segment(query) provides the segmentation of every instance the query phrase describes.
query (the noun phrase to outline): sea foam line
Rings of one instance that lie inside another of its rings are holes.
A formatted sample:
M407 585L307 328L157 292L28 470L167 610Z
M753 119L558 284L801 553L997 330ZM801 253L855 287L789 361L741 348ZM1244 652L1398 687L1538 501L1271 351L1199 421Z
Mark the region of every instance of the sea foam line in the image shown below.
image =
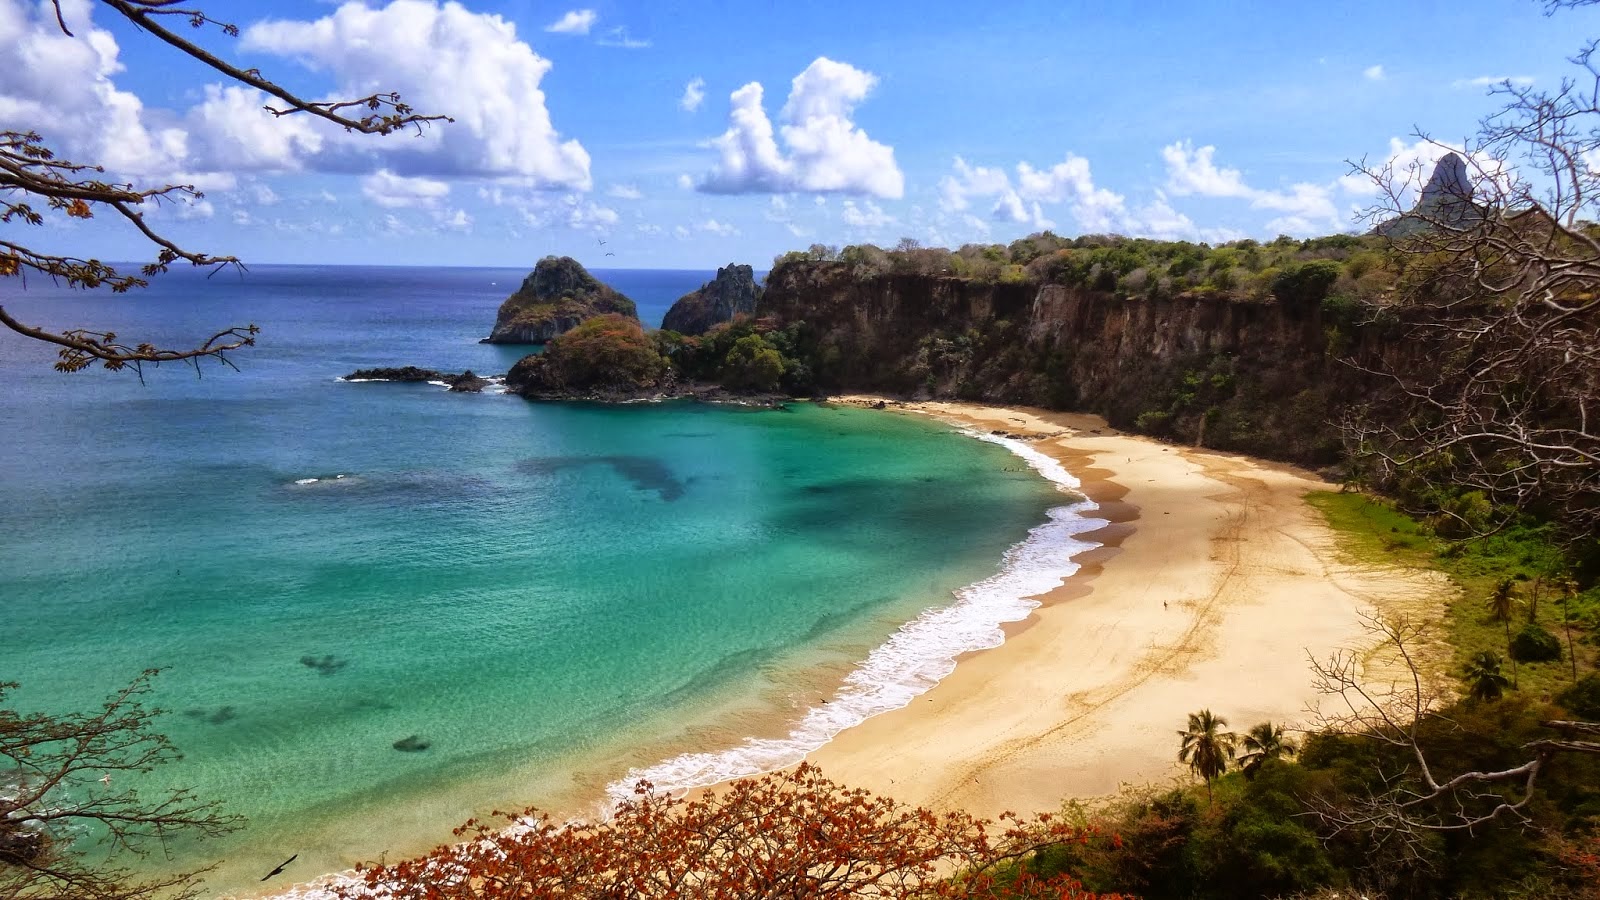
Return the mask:
M956 591L952 605L928 609L902 627L846 677L840 691L826 703L808 710L786 738L748 738L739 746L722 751L685 754L648 767L634 769L605 789L612 804L632 797L634 785L646 779L659 791L675 792L755 775L795 764L848 728L878 714L906 706L955 670L957 657L967 652L998 647L1006 640L1002 625L1025 619L1041 602L1033 598L1054 589L1080 568L1073 557L1101 545L1076 537L1109 524L1088 514L1099 507L1087 498L1048 510L1048 521L1031 529L1027 538L1007 550L999 573ZM1005 447L1064 492L1075 492L1081 483L1056 460L1017 439L960 428L961 433Z

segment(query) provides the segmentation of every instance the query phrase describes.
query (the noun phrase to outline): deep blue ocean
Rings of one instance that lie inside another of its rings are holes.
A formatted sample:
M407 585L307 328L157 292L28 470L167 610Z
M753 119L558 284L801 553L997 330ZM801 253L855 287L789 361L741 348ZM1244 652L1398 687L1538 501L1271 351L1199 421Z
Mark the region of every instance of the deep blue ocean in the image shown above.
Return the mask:
M997 640L996 622L1027 613L1019 598L1065 573L1063 548L1085 527L1038 460L923 419L805 403L776 412L676 403L623 405L534 404L506 394L452 394L432 385L342 382L357 367L399 364L498 375L532 348L477 344L527 269L257 266L242 274L175 271L128 295L74 292L43 283L0 283L7 310L38 326L111 328L124 340L183 346L228 325L260 325L259 346L235 354L238 372L221 366L146 368L143 384L129 372L54 373L49 346L0 334L0 682L21 681L20 706L57 712L88 708L146 668L161 667L154 698L184 759L149 776L150 789L184 785L247 818L245 829L220 841L172 846L177 865L221 861L210 883L218 895L255 889L259 875L294 852L293 881L444 842L455 824L493 808L597 809L610 787L641 773L689 784L789 761L861 716L903 703L947 671L954 654ZM595 275L634 299L647 326L713 272L596 270Z

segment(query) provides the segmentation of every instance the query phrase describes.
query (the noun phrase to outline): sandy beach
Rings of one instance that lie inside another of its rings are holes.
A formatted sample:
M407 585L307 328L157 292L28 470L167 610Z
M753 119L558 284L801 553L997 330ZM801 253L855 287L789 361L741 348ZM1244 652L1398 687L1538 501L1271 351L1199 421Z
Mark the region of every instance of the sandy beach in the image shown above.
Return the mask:
M1129 784L1167 783L1185 776L1175 757L1187 713L1208 707L1240 732L1261 721L1307 724L1320 698L1312 688L1308 654L1321 659L1340 649L1363 650L1374 645L1360 614L1378 612L1437 620L1450 585L1436 573L1351 562L1340 555L1334 534L1303 496L1337 487L1291 467L1120 434L1092 416L938 402L894 404L889 407L987 431L998 430L1033 439L1033 446L1061 461L1114 524L1087 536L1105 545L1081 558L1083 569L1056 591L996 649L967 654L949 677L910 705L848 729L810 757L830 778L921 805L963 809L982 816L1058 809L1064 799L1106 796ZM879 398L851 397L842 401L873 406Z
M900 403L867 395L837 401L871 408L883 401L886 414L927 416L982 432L1003 431L1062 463L1111 525L1079 536L1102 545L1076 558L1082 567L1023 621L1007 626L1004 645L964 655L952 673L910 704L846 729L806 758L833 780L934 809L961 809L980 816L1057 810L1067 800L1107 797L1126 785L1174 784L1188 775L1176 759L1178 735L1189 713L1208 707L1240 732L1265 719L1293 726L1311 724L1317 702L1308 657L1374 647L1361 615L1377 612L1437 621L1451 586L1439 573L1350 560L1340 553L1336 536L1304 496L1338 487L1293 467L1121 434L1096 416L944 402ZM593 809L593 796L565 811L580 816ZM723 746L684 748L713 753Z

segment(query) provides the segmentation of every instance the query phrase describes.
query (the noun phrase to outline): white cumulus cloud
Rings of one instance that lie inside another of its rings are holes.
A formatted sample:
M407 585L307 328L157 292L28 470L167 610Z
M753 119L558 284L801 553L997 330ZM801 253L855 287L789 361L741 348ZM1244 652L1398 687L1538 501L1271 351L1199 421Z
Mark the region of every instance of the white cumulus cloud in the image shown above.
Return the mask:
M744 193L833 192L898 199L904 192L904 176L895 161L893 148L873 140L851 120L855 107L875 88L877 76L821 56L792 80L790 94L778 117L782 127L775 129L763 106L764 90L758 81L747 84L730 94L729 130L711 142L721 158L698 187L709 193Z
M876 204L869 200L862 201L858 206L857 201L847 199L842 203L841 219L846 225L863 230L876 230L896 222L896 218L883 210Z
M987 213L992 220L1028 225L1038 230L1054 228L1057 224L1044 211L1045 204L1065 204L1084 232L1138 231L1128 213L1125 197L1095 185L1088 160L1069 153L1062 162L1040 170L1025 161L1017 164L1015 183L1005 169L973 165L958 156L954 161L954 173L941 180L939 188L941 208L948 212L966 212L976 199L991 204Z
M552 33L584 35L588 34L599 16L592 8L567 11L560 19L546 26L543 30Z
M1380 81L1385 79L1385 72L1384 68L1381 64L1371 66L1363 70L1363 76L1367 79L1373 81Z
M386 169L380 170L361 179L361 190L369 200L384 208L435 207L450 194L450 185L446 182L420 177L406 177L397 175Z
M337 129L323 129L331 138L307 165L314 167L349 168L349 157L380 157L389 168L407 174L441 176L510 176L542 188L589 189L589 155L576 140L563 140L552 124L540 84L552 65L517 37L515 25L497 15L471 12L457 2L396 0L377 9L353 0L315 21L271 20L249 26L242 35L242 49L292 57L335 78L338 95L360 97L378 90L395 91L418 112L452 115L454 124L436 123L415 133L378 138L345 135Z
M81 163L99 164L118 175L164 177L184 168L188 137L181 128L159 126L150 121L140 97L116 87L112 77L123 71L119 47L111 32L92 26L89 0L64 0L61 5L62 17L75 36L65 35L56 21L54 8L47 2L26 3L21 0L0 0L0 128L25 131L37 130L59 157Z
M1294 233L1323 232L1343 229L1347 224L1333 199L1332 185L1304 182L1293 184L1288 190L1267 190L1249 186L1237 169L1218 167L1214 161L1216 148L1210 145L1196 148L1191 141L1184 140L1165 147L1161 151L1167 167L1167 190L1177 196L1197 195L1209 197L1244 199L1254 208L1284 213L1283 217L1268 223L1268 229Z

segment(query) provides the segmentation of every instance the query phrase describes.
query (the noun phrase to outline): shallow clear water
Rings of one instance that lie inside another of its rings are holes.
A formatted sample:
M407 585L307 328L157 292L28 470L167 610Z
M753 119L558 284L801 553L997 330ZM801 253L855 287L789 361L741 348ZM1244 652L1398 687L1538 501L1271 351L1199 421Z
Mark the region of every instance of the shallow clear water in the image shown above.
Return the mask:
M129 299L37 289L6 303L18 316L64 327L82 322L172 341L250 319L264 327L261 346L238 355L241 371L164 369L137 380L111 373L54 374L48 349L4 333L0 341L0 647L0 680L22 681L21 704L57 711L88 706L147 667L163 667L155 695L184 760L153 775L155 784L186 785L249 819L245 831L199 849L179 845L180 860L223 857L217 890L244 888L292 851L301 853L292 880L443 839L461 819L494 806L591 802L627 771L688 750L718 750L756 732L778 737L903 623L993 572L1062 495L1004 449L920 420L802 404L782 413L666 403L611 407L531 404L506 395L455 395L429 385L344 384L335 377L363 365L404 364L502 373L525 349L475 344L524 271L258 267L242 278L176 273ZM633 274L645 319L711 273ZM393 743L414 735L428 749L401 753Z

